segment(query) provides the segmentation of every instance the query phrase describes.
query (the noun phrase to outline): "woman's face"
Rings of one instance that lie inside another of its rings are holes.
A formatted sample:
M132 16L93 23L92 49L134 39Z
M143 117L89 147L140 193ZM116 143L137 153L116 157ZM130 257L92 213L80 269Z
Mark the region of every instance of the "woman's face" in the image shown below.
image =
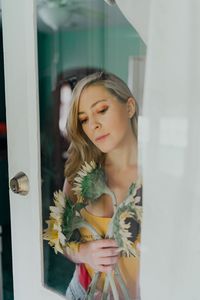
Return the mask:
M130 113L130 104L131 98L127 103L123 103L119 101L116 97L109 93L104 87L95 85L96 86L90 86L84 89L81 95L79 103L79 121L81 124L83 130L90 140L104 153L108 153L123 145L133 134L131 126L130 119L134 113L134 105L132 101L131 107L132 111Z

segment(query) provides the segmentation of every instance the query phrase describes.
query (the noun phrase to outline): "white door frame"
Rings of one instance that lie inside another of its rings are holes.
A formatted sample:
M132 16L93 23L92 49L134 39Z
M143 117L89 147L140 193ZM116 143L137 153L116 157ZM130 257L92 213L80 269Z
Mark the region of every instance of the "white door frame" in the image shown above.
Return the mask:
M14 291L14 296L15 300L40 300L59 300L64 298L43 287L43 267L41 209L41 182L40 159L39 107L38 85L37 44L36 21L36 5L34 0L2 0L3 39L4 51L5 81L7 130L8 134L8 149L9 177L10 179L22 170L28 176L30 188L28 195L24 196L10 192L11 222L13 265Z

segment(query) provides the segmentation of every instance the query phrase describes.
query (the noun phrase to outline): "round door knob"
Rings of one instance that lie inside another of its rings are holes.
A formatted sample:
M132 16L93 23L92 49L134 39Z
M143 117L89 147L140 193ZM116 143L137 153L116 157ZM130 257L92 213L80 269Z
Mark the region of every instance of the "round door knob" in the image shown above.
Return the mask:
M22 195L27 195L29 191L29 182L28 178L26 174L22 172L20 172L14 176L10 181L10 187L13 192Z

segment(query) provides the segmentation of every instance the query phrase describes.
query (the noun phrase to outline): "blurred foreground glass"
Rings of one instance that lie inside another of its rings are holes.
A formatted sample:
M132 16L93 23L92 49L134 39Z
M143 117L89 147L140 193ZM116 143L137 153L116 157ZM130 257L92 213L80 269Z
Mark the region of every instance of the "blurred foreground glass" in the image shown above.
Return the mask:
M37 0L38 48L39 79L40 113L41 147L42 193L42 200L43 229L47 226L44 221L49 218L49 206L53 204L53 194L55 190L62 189L64 178L64 164L67 158L67 149L69 144L65 127L72 91L77 81L87 75L99 70L105 70L114 73L125 81L137 99L141 109L142 103L145 57L146 47L136 32L122 14L116 5L110 6L102 0L89 0L85 1L71 0L67 1ZM48 243L44 241L44 281L45 285L64 295L74 272L74 264L60 254L56 255Z

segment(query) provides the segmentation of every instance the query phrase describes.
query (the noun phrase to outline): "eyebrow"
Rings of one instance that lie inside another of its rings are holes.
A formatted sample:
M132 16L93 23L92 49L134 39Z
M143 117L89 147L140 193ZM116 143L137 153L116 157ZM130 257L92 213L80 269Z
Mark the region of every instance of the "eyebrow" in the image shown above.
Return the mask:
M107 100L106 99L102 99L100 100L99 100L92 104L90 108L92 108L98 104L98 103L103 102L107 102ZM85 113L83 112L78 112L78 115L83 114Z

